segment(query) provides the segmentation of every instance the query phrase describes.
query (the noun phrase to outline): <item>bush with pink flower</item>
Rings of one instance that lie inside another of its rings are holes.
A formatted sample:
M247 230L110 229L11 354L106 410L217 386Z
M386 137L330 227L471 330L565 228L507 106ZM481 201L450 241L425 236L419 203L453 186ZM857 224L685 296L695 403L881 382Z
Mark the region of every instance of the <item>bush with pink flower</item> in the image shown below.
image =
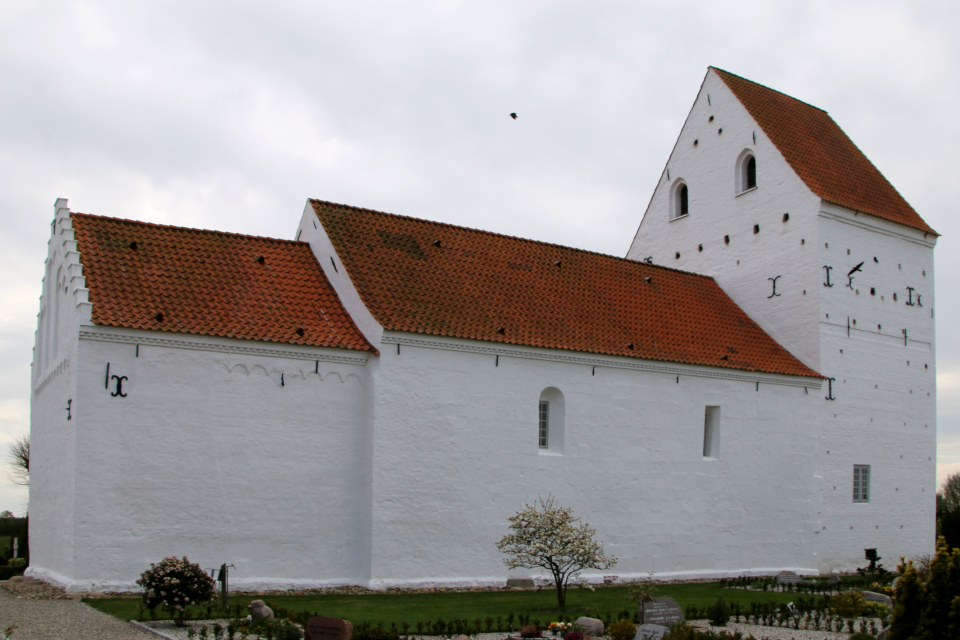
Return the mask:
M186 558L166 557L161 562L151 564L151 568L143 572L136 583L143 588L143 604L146 609L153 611L159 606L172 616L177 626L183 626L186 607L193 605L205 605L211 600L215 592L215 581L196 564L192 563Z

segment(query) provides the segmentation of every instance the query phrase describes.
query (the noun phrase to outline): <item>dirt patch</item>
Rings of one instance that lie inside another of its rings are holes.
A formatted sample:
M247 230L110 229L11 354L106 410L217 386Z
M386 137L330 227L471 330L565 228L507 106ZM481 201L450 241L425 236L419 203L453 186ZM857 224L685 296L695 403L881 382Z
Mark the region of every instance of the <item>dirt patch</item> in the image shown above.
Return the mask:
M139 594L121 593L68 593L62 588L32 577L16 576L4 581L0 581L0 587L18 597L28 599L65 599L76 600L88 598L140 598Z

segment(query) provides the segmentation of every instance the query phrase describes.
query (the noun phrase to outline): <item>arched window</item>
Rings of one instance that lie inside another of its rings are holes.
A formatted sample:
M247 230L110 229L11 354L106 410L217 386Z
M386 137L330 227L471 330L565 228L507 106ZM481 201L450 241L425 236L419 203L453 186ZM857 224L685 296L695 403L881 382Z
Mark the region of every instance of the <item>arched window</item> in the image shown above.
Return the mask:
M678 180L674 185L672 192L670 215L670 219L676 219L689 214L689 189L685 182Z
M739 194L757 188L757 164L756 159L752 151L748 150L744 150L740 155L737 162L736 173L736 193Z
M564 397L561 391L553 387L548 387L542 391L539 401L538 420L538 446L540 453L562 455L564 451L565 406Z

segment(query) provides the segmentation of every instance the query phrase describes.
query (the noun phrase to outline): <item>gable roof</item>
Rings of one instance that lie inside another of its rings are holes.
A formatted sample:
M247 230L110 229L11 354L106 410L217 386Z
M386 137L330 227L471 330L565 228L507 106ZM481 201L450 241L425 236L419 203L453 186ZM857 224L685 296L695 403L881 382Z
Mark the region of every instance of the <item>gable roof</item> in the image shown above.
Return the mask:
M324 347L336 347L366 351L373 350L349 317L306 243L169 226L76 213L70 213L92 307L92 320L99 325L166 331Z
M801 179L812 192L824 200L854 210L917 229L925 233L936 234L825 111L777 91L717 68L711 67L732 91Z
M315 200L309 200L367 308L385 329L518 345L801 376L820 377L773 340L728 297L712 278L654 265L571 248Z

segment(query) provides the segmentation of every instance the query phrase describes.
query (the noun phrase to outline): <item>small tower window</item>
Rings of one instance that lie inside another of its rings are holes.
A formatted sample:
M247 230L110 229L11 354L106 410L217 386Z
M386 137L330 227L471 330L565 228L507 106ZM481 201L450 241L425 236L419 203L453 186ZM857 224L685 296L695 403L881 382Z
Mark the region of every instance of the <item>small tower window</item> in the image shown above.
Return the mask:
M678 180L673 189L673 195L671 205L670 219L676 219L689 214L689 191L687 186L682 180Z
M736 169L736 193L739 194L757 188L757 166L756 159L751 150L744 150L738 159Z
M756 157L750 156L746 163L745 172L745 189L756 188Z

